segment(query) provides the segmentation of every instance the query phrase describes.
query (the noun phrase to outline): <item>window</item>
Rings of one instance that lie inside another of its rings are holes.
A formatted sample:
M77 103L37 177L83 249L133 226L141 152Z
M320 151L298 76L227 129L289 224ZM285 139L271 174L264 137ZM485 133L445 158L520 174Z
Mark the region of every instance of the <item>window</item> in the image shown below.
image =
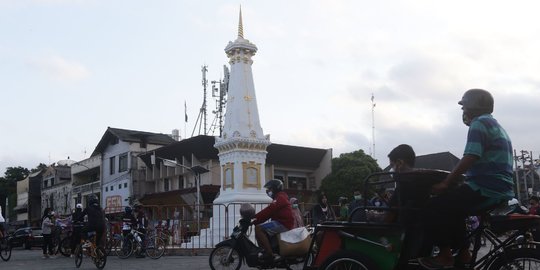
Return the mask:
M119 172L122 172L127 171L128 167L128 157L127 153L125 153L119 156Z
M44 180L43 185L43 186L45 189L48 185L48 180Z
M124 183L124 188L127 188L128 184L126 183Z
M110 158L109 163L110 175L113 175L115 172L115 158L114 156Z
M164 191L169 191L170 189L170 185L169 180L170 179L166 178L164 180Z
M118 189L121 189L122 187L121 183L120 185L119 183Z
M288 179L288 188L291 189L295 189L302 190L307 188L307 178L305 177L299 177L289 176Z
M112 192L114 190L114 186L111 186L110 189Z
M108 187L107 188L106 186L105 191L108 192Z

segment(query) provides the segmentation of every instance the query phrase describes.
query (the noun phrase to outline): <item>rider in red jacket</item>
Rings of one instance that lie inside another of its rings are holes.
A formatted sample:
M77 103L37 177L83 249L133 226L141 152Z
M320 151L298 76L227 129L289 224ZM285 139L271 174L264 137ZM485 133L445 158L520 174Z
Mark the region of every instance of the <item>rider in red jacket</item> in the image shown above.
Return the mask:
M255 236L260 247L264 248L264 253L259 254L259 259L266 261L271 259L276 260L279 256L273 254L270 243L269 238L275 235L292 229L294 225L294 219L291 205L287 194L282 191L283 187L283 183L279 179L274 179L269 181L265 184L266 192L273 200L268 206L255 215L253 222L255 226ZM262 223L270 219L270 222Z

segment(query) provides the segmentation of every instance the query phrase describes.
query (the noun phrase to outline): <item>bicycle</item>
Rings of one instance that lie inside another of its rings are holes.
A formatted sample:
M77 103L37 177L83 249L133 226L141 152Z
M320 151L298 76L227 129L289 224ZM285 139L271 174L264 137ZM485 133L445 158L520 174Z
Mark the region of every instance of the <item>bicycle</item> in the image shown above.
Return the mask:
M84 255L91 258L93 262L98 269L102 269L105 267L107 260L107 256L104 248L96 245L96 232L88 232L88 240L81 239L80 244L76 247L74 255L75 259L75 264L76 268L80 267L82 263Z
M165 249L165 244L162 238L152 236L148 237L143 241L141 237L142 233L137 230L132 229L126 237L120 236L117 243L116 253L119 258L124 259L129 258L134 252L140 254L144 248L145 254L152 259L158 259L163 256Z
M11 257L12 248L11 245L10 240L8 236L3 236L5 237L0 238L0 257L1 257L3 261L8 261Z
M394 175L393 180L386 181L378 179L377 184L396 182L401 192L414 190L416 194L397 194L400 203L398 207L363 207L355 209L351 215L356 211L367 211L366 220L359 221L327 222L317 226L315 234L321 234L321 239L317 246L314 259L304 265L304 269L353 269L376 270L410 270L423 269L419 264L417 258L432 255L433 251L419 220L418 214L422 206L429 198L430 187L437 181L445 178L448 172L433 170L422 170L400 175L393 173L376 173L369 176L365 181L365 193L369 188L371 178L379 178L384 175ZM457 269L507 270L514 269L540 269L540 242L534 242L530 231L540 225L540 217L521 214L515 214L508 211L499 213L493 208L479 211L481 217L479 226L472 231L467 237L473 243L471 251L472 257L470 263L459 265ZM397 222L386 222L382 220L369 219L377 216L369 215L371 211L390 211L396 213L398 218ZM491 247L484 255L480 251L482 244L482 237L485 237ZM364 193L364 198L369 197Z

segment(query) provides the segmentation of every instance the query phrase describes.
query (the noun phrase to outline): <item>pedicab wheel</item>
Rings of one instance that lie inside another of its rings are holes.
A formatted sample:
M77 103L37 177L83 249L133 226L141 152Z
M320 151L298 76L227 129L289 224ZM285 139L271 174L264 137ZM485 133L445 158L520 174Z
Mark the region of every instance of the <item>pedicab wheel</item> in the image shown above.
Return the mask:
M81 244L79 244L76 248L74 254L75 260L75 264L76 268L79 268L81 266L83 258L83 249Z
M103 269L105 266L107 261L107 257L105 249L102 247L97 247L95 251L96 255L95 253L94 263L98 269Z
M7 261L10 259L11 255L12 248L9 240L5 239L1 241L0 245L0 257L1 257L3 261Z
M163 256L163 255L165 251L165 243L163 239L156 237L151 237L146 244L146 248L145 249L146 255L152 259L158 259Z
M340 270L344 269L359 270L377 270L379 269L370 259L355 252L347 251L339 251L329 257L328 257L322 265L320 269L329 270Z
M242 259L238 251L231 246L225 245L225 246L216 247L212 251L209 257L209 262L211 270L224 269L233 269L237 270L241 268Z
M515 270L528 269L540 269L540 251L534 248L530 248L519 248L508 250L505 252L499 254L492 262L487 269L490 270L510 270L517 269Z
M67 237L63 239L62 240L58 248L60 252L63 256L68 257L71 255L71 237Z
M134 248L134 244L132 240L130 239L126 239L122 238L120 241L120 242L116 251L117 256L122 259L126 259L126 258L130 257L133 252Z

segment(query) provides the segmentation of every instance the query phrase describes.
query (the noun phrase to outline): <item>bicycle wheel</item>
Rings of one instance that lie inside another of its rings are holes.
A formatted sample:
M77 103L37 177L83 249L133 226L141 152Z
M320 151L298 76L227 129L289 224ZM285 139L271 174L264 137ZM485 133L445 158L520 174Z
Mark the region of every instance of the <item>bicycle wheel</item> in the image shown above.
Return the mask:
M58 249L63 256L69 257L71 254L71 236L68 236L61 241Z
M226 245L227 246L221 246L213 249L209 257L209 262L211 270L222 269L232 269L237 270L241 268L242 260L238 251L230 246ZM229 258L229 252L231 256Z
M540 269L540 252L538 249L528 248L518 248L514 249L506 250L506 252L498 254L496 258L492 262L489 266L488 270L527 270Z
M117 256L122 259L125 259L131 256L133 252L135 244L132 239L121 238L119 247L116 252Z
M356 252L347 251L338 251L333 255L327 258L320 269L329 270L364 270L375 270L379 269L367 258L361 255Z
M107 257L105 249L102 247L96 247L95 254L95 258L93 258L94 263L98 269L103 269L105 266L107 261Z
M82 244L78 244L76 248L74 254L75 260L75 264L76 268L79 268L81 266L83 258L83 251Z
M163 239L156 237L151 237L146 243L146 255L152 259L158 259L163 256L163 255L165 251L165 244L163 240Z
M120 245L121 237L115 238L117 237L113 237L112 239L107 242L107 245L105 249L107 256L109 256L113 251L117 256L117 251L120 247Z
M0 257L1 257L3 261L7 261L10 259L11 255L12 248L10 243L9 240L5 239L2 239L0 243Z

